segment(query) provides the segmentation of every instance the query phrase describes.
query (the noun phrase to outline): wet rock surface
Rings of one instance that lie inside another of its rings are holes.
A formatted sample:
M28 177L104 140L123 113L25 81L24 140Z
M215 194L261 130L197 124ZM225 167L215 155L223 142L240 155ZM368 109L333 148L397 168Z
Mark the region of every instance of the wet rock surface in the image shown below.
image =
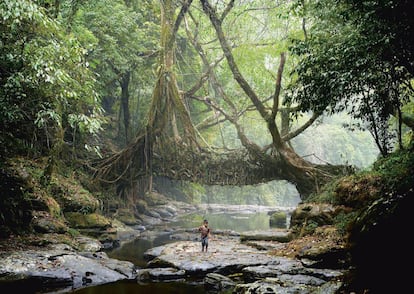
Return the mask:
M270 251L257 249L251 246L241 243L238 238L221 237L210 241L209 252L201 252L199 242L181 241L153 248L147 251L145 255L149 260L148 265L154 271L165 267L176 270L178 276L168 275L169 279L182 279L183 275L189 277L204 277L205 288L210 292L217 293L231 289L236 293L333 293L340 285L340 281L345 271L330 269L320 269L305 266L300 260L272 255ZM231 280L229 276L236 276L238 280ZM314 292L323 289L330 292Z
M60 244L51 248L35 250L18 251L0 255L0 281L13 281L17 283L24 281L28 282L36 280L38 282L31 284L39 286L39 289L32 289L33 293L55 288L63 292L87 286L97 285L127 279L134 279L136 276L135 267L132 263L109 258L104 252L77 252L70 247ZM85 248L95 248L95 244L85 245Z

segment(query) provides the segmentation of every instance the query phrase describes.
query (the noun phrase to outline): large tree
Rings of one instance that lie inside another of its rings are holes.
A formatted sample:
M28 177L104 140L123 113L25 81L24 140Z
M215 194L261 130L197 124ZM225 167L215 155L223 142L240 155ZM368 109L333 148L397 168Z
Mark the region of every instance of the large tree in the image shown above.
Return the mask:
M192 1L185 1L180 7L176 7L173 1L161 1L161 46L157 81L154 89L152 104L146 129L138 135L135 141L123 151L104 161L99 171L98 176L106 176L115 170L122 175L114 180L126 188L135 200L137 191L150 189L154 165L158 173L178 179L184 179L209 183L240 184L257 183L274 179L283 179L295 184L304 199L339 170L327 165L317 166L301 158L288 144L290 139L308 127L319 116L318 111L301 127L291 133L285 131L283 138L276 122L278 115L282 108L280 98L282 77L285 64L286 54L280 51L280 62L274 81L273 92L270 96L260 97L249 83L240 70L232 51L230 44L224 33L222 23L232 10L235 4L233 0L221 8L221 13L207 1L200 1L201 7L210 21L233 78L251 104L244 112L253 110L257 112L267 127L271 140L270 145L262 147L250 140L239 123L240 115L239 110L234 105L238 99L228 97L215 75L211 66L195 36L191 36L191 30L186 20L188 38L200 55L205 73L201 75L200 81L187 90L179 91L175 71L175 41L182 21ZM185 98L195 98L204 103L212 110L221 114L223 118L233 124L240 140L245 149L228 154L213 154L204 141L199 142L200 137L192 122ZM208 97L196 95L208 79L218 95L230 108L229 112ZM247 5L246 11L252 9ZM289 113L289 106L285 110ZM195 18L191 20L196 23Z

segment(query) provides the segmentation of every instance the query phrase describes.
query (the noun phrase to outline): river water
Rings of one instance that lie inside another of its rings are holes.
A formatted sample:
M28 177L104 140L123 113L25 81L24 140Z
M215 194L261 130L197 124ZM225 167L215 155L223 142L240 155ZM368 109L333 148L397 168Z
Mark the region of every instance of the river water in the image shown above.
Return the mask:
M195 228L194 237L199 237L196 228L201 225L204 219L207 219L213 235L215 230L229 230L241 233L243 232L257 230L266 230L270 228L269 223L269 216L267 212L257 212L255 213L216 213L190 214L166 225L165 224L159 227L154 227L153 230L159 230L155 238L148 239L138 238L115 249L108 252L108 256L117 259L130 261L139 267L145 267L147 262L143 257L146 250L175 241L170 238L171 235L174 230Z
M158 227L156 225L152 230L158 231L154 238L138 238L130 242L124 244L120 247L107 252L109 257L123 260L127 260L142 268L145 267L147 262L144 257L145 251L151 248L169 243L174 241L170 237L173 232L180 229L187 229L196 228L201 225L203 219L207 219L212 230L212 235L217 230L229 230L241 233L246 231L259 230L265 230L270 228L269 223L269 216L267 212L243 213L208 213L207 212L190 214L168 224L164 224ZM78 294L92 294L121 293L125 294L134 293L147 293L156 294L160 293L195 294L206 293L201 281L171 282L162 282L141 284L136 282L126 281L121 281L115 283L85 288L74 291ZM195 237L198 237L198 232L194 231Z

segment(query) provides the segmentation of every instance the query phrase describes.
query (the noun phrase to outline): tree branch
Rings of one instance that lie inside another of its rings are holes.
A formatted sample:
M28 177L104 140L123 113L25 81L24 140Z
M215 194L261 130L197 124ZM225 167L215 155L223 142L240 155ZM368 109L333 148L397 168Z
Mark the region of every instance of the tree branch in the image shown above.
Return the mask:
M275 120L277 113L279 109L279 99L281 88L281 81L284 67L286 59L285 54L283 51L280 55L280 62L277 74L275 85L275 91L273 97L273 105L271 117L272 120Z
M222 22L234 6L234 2L236 1L232 0L231 0L226 7L222 14L220 18L220 22Z
M215 29L220 43L223 51L233 75L235 79L246 94L251 100L262 117L267 121L269 117L269 115L264 106L257 95L250 86L241 73L235 61L231 51L231 48L226 39L223 31L221 25L221 21L218 17L215 11L212 7L207 0L200 0L204 11L209 17L213 26Z
M193 0L188 0L184 2L178 15L175 21L172 33L168 42L168 47L171 47L174 42L175 42L176 36L177 33L182 20L183 20L184 16L188 10Z
M308 128L308 127L312 125L315 120L322 114L318 112L315 112L312 116L307 122L297 129L292 132L289 133L282 137L283 141L285 141L285 142L290 140L298 135Z

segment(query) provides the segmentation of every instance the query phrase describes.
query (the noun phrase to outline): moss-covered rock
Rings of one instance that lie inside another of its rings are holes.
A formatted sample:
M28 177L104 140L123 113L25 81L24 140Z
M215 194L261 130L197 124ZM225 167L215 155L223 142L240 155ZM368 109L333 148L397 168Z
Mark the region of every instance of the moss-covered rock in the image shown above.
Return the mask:
M49 196L44 197L44 201L47 207L47 211L49 212L51 216L56 217L58 218L62 216L62 213L61 208L58 202L53 198Z
M18 158L10 158L8 161L3 163L0 168L0 187L1 191L0 196L0 237L4 238L13 233L17 233L21 231L30 231L30 224L32 217L31 211L37 202L43 209L47 209L47 206L43 200L44 193L37 192L36 183L29 169L25 166L25 162Z
M137 201L135 205L136 207L136 209L139 214L142 214L146 212L148 208L148 204L143 200L141 199Z
M270 227L272 227L285 228L287 223L287 213L283 211L279 211L281 212L275 212L270 215L269 221Z
M368 205L374 200L380 197L381 186L382 179L378 175L366 174L357 175L346 177L339 181L334 191L335 204L339 205L343 205L357 209L364 207Z
M119 208L114 216L117 219L123 223L127 225L135 225L139 223L141 223L136 219L134 211L132 209L122 208L124 209Z
M61 177L57 177L57 178L53 180L50 186L51 192L62 208L63 212L80 212L85 214L95 212L99 209L100 203L90 192L85 189L74 179Z
M290 227L293 235L298 237L303 236L314 233L315 229L321 226L328 225L332 225L334 222L334 218L340 213L347 210L342 206L335 206L330 204L324 203L304 203L299 205L293 212L291 216L291 223Z
M147 204L151 206L167 204L168 203L168 199L163 195L159 193L153 191L151 192L146 193L144 199Z
M76 212L66 212L65 216L69 223L71 228L75 228L77 230L83 235L89 236L98 239L100 242L105 243L109 242L113 243L117 238L117 232L116 228L112 226L112 220L98 213L84 214Z
M65 222L61 219L54 217L50 214L48 212L42 211L35 211L31 214L33 214L33 218L32 219L31 224L36 232L43 233L55 233L62 234L67 232L68 231L68 227Z
M111 225L111 220L102 215L95 213L85 214L77 212L67 212L66 214L65 212L65 217L68 221L71 227L78 229L85 229L89 228L100 229L106 229L112 226Z

